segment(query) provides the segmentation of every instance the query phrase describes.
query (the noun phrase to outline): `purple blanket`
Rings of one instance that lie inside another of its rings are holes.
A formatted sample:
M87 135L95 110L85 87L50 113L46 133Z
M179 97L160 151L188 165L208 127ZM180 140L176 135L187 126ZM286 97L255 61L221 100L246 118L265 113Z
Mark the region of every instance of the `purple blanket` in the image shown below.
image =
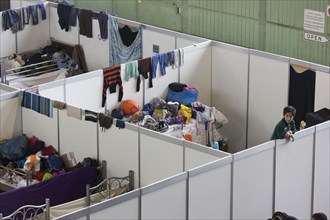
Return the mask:
M45 181L26 187L17 188L17 189L6 192L0 194L0 212L5 216L10 214L20 207L24 205L41 205L45 203L45 199L48 198L50 199L50 205L53 206L77 199L86 196L86 184L90 184L91 187L97 185L97 172L95 167L83 167L78 169L71 172L62 174Z

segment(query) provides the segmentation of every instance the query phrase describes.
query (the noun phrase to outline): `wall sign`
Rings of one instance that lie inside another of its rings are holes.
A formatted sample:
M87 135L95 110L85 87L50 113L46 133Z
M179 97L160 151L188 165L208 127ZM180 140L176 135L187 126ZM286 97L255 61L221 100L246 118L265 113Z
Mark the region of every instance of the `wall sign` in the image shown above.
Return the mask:
M328 41L328 39L326 37L314 34L308 33L305 32L304 35L304 39L318 42L324 43Z
M324 33L324 26L325 14L322 12L306 9L304 11L304 29L307 30L322 33Z

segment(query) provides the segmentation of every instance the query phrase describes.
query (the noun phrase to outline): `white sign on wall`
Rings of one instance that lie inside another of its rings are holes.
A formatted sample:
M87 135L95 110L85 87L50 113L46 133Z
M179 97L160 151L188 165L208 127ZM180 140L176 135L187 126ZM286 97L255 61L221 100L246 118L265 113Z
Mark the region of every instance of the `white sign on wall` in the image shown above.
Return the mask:
M304 12L304 29L307 30L322 33L324 33L324 30L325 16L324 12L315 11L313 10L305 9Z
M324 43L328 41L328 39L326 37L314 34L308 33L305 32L304 35L304 39L318 42Z

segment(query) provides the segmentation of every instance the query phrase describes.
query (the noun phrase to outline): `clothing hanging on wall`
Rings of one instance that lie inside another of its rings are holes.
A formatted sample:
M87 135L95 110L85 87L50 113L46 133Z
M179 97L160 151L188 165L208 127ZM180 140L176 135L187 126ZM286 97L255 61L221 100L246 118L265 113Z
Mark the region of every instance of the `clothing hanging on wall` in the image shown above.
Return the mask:
M138 31L132 31L130 27L126 25L124 27L120 28L119 27L119 32L122 40L124 44L125 45L129 47L130 46L131 46L135 39L138 33Z
M296 108L296 114L294 119L296 127L299 128L301 120L306 121L306 113L314 112L315 92L315 78L316 76L315 71L305 68L294 65L290 65L290 70L289 95L289 105L290 105Z
M91 38L93 37L92 26L92 12L91 10L81 9L80 12L79 16L79 20L80 34L86 36L87 38Z
M128 47L124 44L122 40L120 35L118 26L117 21L116 19L109 15L109 39L111 43L110 42L109 54L110 54L109 58L109 62L110 66L112 66L117 65L122 63L126 63L133 60L138 60L142 58L142 25L140 25L137 35L133 43Z
M121 66L120 64L118 65L106 68L103 68L103 84L102 103L102 107L104 107L107 96L107 91L109 87L110 94L116 92L116 88L118 84L119 88L119 92L118 101L119 102L122 100L123 96L123 89L121 77Z

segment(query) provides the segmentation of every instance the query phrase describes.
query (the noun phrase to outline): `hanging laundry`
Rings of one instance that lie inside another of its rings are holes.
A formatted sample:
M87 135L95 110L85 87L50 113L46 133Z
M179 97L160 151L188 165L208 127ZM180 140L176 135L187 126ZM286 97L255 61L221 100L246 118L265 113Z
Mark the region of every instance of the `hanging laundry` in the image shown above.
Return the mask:
M40 10L41 12L41 16L42 20L46 20L47 16L46 15L46 11L43 3L39 3L41 4L37 4L37 6Z
M17 23L19 20L19 16L16 11L17 10L8 9L10 10L7 10L3 12L2 13L2 27L4 31L8 30L10 28L15 24L13 23Z
M77 20L80 9L77 8L73 6L74 7L71 7L69 18L69 22L68 20L69 27L72 26L76 26L77 24Z
M22 9L22 13L23 19L24 24L29 24L30 16L30 12L28 8L27 7L23 7Z
M85 121L97 122L98 120L98 113L88 110L85 110L84 113L85 117Z
M109 62L110 66L118 65L119 64L126 63L133 60L138 60L142 58L142 25L138 28L138 32L136 37L133 43L128 47L124 44L121 38L118 27L117 20L111 16L109 15L108 20L109 18L109 26L110 24L109 30L110 48L109 55L110 53Z
M57 8L57 12L59 19L58 21L60 26L63 31L64 28L66 32L68 32L70 28L69 21L70 23L70 19L71 11L73 7L72 5L58 4Z
M101 39L108 39L108 14L106 12L102 12L102 10L98 15L98 20L99 24L100 32Z
M91 38L93 37L92 28L92 12L91 10L81 9L80 11L79 18L80 34L86 36L87 38Z
M128 82L130 78L132 78L137 79L139 76L138 65L138 61L135 60L127 63L126 62L125 69L126 72L125 77L126 82L127 80Z
M166 63L166 53L161 53L163 54L159 54L159 59L160 71L163 77L164 76L166 75L166 66L167 68Z
M39 23L38 12L38 6L36 5L32 5L28 6L28 8L29 12L30 10L30 14L32 17L32 25L37 25Z
M54 102L53 100L53 107L58 109L61 110L65 109L66 107L66 103L59 101L55 100Z
M72 117L78 119L78 120L82 120L82 109L79 108L71 105L67 105L67 115L68 117Z
M149 88L151 88L153 87L152 78L152 72L151 59L150 57L138 61L138 66L139 74L143 76L145 78L143 79L148 79L148 72L149 74ZM141 83L140 75L137 79L137 84L136 91L138 92L140 89L140 81Z
M53 116L53 101L48 98L40 96L39 100L40 106L39 113L47 116L52 118Z
M152 78L156 78L157 68L159 61L159 54L156 54L151 57L152 69Z
M32 94L28 92L24 91L23 92L21 104L22 107L29 109L31 109L32 103Z
M112 126L113 122L113 118L109 116L103 115L105 114L101 113L98 116L98 118L99 124L102 129L102 131L105 131L105 129L109 129Z
M132 31L130 27L126 25L124 27L120 28L119 27L119 32L122 40L125 46L126 45L128 47L132 45L132 44L136 38L138 33L138 31Z
M121 65L116 65L116 66L105 68L103 70L103 84L102 103L102 108L103 106L104 108L107 95L107 91L109 87L110 94L116 92L116 88L117 84L119 87L119 91L118 102L119 102L122 100L123 96L123 89L121 77Z

